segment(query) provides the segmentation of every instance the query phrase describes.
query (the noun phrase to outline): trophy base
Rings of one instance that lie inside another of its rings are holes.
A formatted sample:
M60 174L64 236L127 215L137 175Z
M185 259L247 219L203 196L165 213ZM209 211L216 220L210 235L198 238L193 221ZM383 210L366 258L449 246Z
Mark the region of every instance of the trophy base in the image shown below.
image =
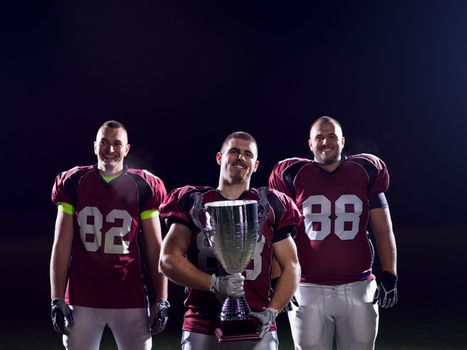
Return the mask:
M219 327L215 329L215 335L219 342L246 341L257 341L261 339L259 333L258 320L254 319L247 319L243 320L219 320Z

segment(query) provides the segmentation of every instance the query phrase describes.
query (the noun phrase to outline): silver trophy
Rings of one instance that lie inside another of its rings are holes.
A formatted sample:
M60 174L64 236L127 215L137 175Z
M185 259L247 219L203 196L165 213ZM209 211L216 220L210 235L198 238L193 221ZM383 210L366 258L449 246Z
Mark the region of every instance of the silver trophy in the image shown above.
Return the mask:
M229 200L219 201L202 204L202 196L199 192L192 195L194 202L191 213L194 224L205 234L207 244L212 247L217 259L228 274L242 273L248 265L253 255L256 243L260 238L260 228L267 218L269 210L265 193L260 195L260 201L252 200ZM228 297L224 301L221 309L219 326L216 330L216 335L219 341L250 340L260 340L256 320L248 316L250 309L245 297L236 298ZM200 214L205 216L205 226L201 225ZM259 213L263 219L259 223Z

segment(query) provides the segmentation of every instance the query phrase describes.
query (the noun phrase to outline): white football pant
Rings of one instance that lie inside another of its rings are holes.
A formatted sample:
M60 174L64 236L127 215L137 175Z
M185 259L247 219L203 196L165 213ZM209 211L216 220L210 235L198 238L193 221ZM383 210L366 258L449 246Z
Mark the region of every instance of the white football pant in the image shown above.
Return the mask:
M183 331L181 349L184 350L277 350L279 343L277 333L276 331L267 332L264 336L261 341L236 341L219 343L216 336Z
M338 350L373 350L378 329L378 306L373 301L377 286L376 280L355 282L347 284L334 286L300 283L296 296L299 306L288 313L293 338L296 350L331 350L335 337Z
M149 328L149 322L146 308L118 309L110 309L94 308L74 306L73 311L74 325L66 328L71 332L69 336L63 335L63 343L66 349L71 350L98 350L99 346L105 326L107 325L111 330L119 350L150 350L152 346L152 340Z

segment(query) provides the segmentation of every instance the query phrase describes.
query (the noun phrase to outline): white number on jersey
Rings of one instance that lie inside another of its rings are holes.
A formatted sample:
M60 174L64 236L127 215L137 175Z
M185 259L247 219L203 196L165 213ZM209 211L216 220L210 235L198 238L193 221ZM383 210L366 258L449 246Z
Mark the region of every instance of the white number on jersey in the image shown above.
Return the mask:
M331 211L333 203L323 195L314 195L307 198L302 204L305 226L305 230L310 240L322 240L329 235L333 231L342 240L350 240L354 239L358 232L359 228L360 218L363 208L363 204L360 198L352 194L344 194L337 199L334 204L335 211L334 230L332 230L333 221L331 218ZM352 207L353 211L347 211L347 206ZM346 222L350 229L345 230Z
M110 254L128 254L130 241L122 239L131 229L132 218L126 210L114 209L105 217L105 222L110 223L114 223L116 219L120 219L124 221L121 227L113 227L104 233L105 237L104 246L104 252ZM102 244L102 239L103 215L97 207L85 207L78 213L78 223L80 227L80 236L86 250L92 252L96 252ZM88 218L93 217L93 224L88 223ZM87 239L91 234L93 238L92 242L87 240Z

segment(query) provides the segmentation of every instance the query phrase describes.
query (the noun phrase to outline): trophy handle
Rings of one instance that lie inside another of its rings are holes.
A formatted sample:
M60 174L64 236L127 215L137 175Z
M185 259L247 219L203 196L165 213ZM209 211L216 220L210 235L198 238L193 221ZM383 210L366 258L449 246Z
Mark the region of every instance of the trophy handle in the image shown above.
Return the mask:
M193 200L193 205L190 211L190 215L193 221L193 222L198 229L204 233L205 237L205 245L208 247L212 247L213 243L209 236L208 231L201 223L199 216L202 212L205 216L206 211L204 206L202 203L202 194L198 192L194 192L190 195Z
M260 240L261 234L261 229L262 227L265 223L269 216L270 211L270 207L269 202L267 198L268 188L264 187L262 187L258 189L259 200L258 203L258 209L259 213L262 213L260 222L259 223L259 227L260 229L258 233L258 241Z

